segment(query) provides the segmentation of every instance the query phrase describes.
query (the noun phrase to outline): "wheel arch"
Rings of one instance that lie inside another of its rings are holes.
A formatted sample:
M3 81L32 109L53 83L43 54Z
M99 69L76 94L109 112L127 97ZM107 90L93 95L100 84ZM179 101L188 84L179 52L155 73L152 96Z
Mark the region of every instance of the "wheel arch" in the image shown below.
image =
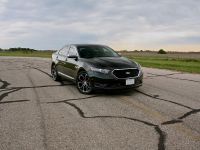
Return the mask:
M80 67L77 73L77 74L81 72L82 71L87 71L85 69L81 67L81 69Z
M75 79L75 83L76 81L76 80L78 76L78 74L82 71L87 71L82 67L80 67L77 72Z
M54 62L52 62L51 65L51 67L57 64Z

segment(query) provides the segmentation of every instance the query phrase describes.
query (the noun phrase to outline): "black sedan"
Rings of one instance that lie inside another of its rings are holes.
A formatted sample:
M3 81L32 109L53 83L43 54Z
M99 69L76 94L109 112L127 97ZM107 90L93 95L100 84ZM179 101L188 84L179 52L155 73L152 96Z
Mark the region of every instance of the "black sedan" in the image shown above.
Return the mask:
M51 68L52 78L57 81L62 77L66 78L75 82L77 87L80 92L84 94L90 94L93 90L98 89L115 89L134 88L138 87L142 85L143 75L140 65L136 62L129 60L128 58L122 57L116 52L108 46L101 45L77 44L73 44L71 45L67 45L63 47L63 48L52 54L52 63Z

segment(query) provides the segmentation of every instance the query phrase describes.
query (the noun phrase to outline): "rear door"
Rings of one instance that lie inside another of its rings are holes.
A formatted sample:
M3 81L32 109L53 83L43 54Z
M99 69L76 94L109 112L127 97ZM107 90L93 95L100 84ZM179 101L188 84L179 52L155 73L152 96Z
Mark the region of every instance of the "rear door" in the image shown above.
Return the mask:
M58 54L56 60L58 61L57 66L57 71L60 73L64 73L64 67L67 60L67 56L69 49L70 46L68 45L64 47L58 52Z

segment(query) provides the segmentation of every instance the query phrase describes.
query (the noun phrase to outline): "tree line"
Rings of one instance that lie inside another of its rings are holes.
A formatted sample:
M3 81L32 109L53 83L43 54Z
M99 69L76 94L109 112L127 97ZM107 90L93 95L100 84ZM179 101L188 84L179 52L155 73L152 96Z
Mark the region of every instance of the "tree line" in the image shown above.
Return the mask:
M32 52L37 50L29 48L25 48L17 47L19 48L14 48L4 49L0 48L0 51L6 50L9 51L28 51Z
M4 49L0 48L0 51L7 51L14 52L18 51L23 52L29 52L42 51L56 51L54 50L37 50L29 48L25 48L17 47L18 48L14 48Z
M6 49L6 51L10 51L15 52L15 51L28 52L32 52L37 51L37 50L29 48L23 48L19 47L17 48L12 48ZM161 54L166 54L167 52L163 49L161 49L156 53ZM128 50L123 50L120 52L125 52ZM0 48L0 51L2 51L4 50ZM138 52L138 50L134 50L137 52ZM143 50L139 50L142 52L143 52ZM151 50L147 50L145 51L149 51Z

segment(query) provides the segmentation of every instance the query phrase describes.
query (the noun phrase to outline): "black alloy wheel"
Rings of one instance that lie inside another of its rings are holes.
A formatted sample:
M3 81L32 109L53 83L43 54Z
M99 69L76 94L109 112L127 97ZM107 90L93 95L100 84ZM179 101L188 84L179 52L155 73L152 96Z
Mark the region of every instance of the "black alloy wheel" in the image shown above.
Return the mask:
M77 79L76 81L77 87L80 92L84 94L89 94L91 93L93 89L92 90L92 86L90 78L87 73L86 71L80 71L82 72L78 73Z

